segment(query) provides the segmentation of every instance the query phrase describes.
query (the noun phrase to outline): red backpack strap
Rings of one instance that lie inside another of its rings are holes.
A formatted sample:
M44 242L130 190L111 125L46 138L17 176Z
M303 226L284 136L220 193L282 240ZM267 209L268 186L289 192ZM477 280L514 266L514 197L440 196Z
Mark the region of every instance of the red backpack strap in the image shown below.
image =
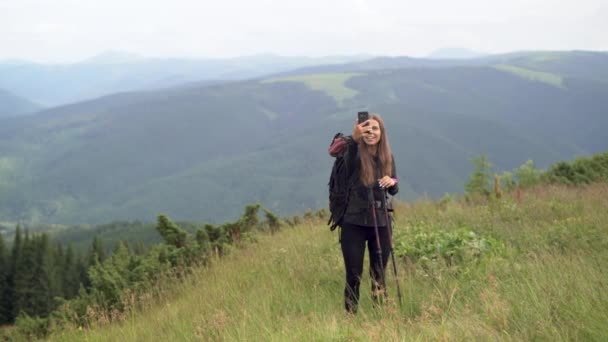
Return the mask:
M347 149L348 144L350 140L352 140L353 139L349 136L345 136L341 133L337 133L328 149L328 152L332 157L336 157L344 153Z
M346 149L347 144L345 140L341 137L336 139L335 139L331 145L328 150L329 154L333 157L336 157L344 152Z

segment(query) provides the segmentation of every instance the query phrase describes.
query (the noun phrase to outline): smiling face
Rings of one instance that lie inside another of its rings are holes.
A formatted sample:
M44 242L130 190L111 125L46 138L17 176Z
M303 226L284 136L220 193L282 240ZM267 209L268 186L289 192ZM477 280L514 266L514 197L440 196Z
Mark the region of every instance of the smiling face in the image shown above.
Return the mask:
M380 142L382 134L379 122L373 119L368 119L369 125L364 127L366 128L365 132L363 135L363 141L368 145L372 146L376 145Z

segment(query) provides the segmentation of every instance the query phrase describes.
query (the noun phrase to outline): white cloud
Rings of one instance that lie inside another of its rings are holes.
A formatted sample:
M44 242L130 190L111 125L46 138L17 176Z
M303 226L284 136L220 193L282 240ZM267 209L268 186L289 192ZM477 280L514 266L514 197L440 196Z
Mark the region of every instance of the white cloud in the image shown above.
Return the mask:
M110 49L123 49L144 55L169 56L174 55L220 57L267 52L291 55L317 55L363 53L420 56L440 47L455 46L491 52L498 52L523 49L608 49L603 35L608 28L608 10L601 0L535 0L487 1L479 0L444 1L378 0L282 0L234 0L212 1L177 0L100 0L0 0L0 58L26 58L40 60L73 61Z

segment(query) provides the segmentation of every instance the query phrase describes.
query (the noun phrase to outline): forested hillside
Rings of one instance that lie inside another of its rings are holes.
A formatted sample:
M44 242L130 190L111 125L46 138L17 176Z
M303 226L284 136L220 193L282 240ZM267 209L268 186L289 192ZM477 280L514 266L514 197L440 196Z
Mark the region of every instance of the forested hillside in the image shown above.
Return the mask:
M606 54L563 52L543 56L536 53L497 57L486 65L391 68L390 62L381 70L346 69L349 65L336 67L328 73L281 75L255 80L176 88L167 90L121 94L51 109L30 117L4 119L0 128L0 216L4 222L90 223L137 219L148 221L159 212L165 212L179 220L219 222L236 217L245 204L258 202L283 216L325 206L327 201L327 180L332 161L325 150L336 131L351 132L357 110L367 109L384 115L401 182L401 199L413 199L425 195L436 197L462 191L474 157L485 154L493 161L496 170L511 170L532 158L541 169L556 161L605 151L608 147L605 131L608 127L608 83L601 81L602 70L608 69ZM589 67L597 69L597 73L588 72Z

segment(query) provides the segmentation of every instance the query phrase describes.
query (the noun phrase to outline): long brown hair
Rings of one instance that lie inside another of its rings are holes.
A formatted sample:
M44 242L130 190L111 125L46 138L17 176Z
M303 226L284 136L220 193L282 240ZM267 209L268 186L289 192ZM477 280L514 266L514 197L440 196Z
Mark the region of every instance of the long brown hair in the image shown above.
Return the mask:
M385 128L383 119L378 114L371 114L369 119L375 120L379 123L381 134L380 140L377 145L377 149L376 154L378 157L380 164L378 168L382 174L380 176L382 177L386 175L392 176L392 164L393 166L392 154ZM368 146L362 138L358 143L358 147L361 163L361 173L360 178L364 185L371 186L377 181L374 168L375 168L374 155L369 151Z

